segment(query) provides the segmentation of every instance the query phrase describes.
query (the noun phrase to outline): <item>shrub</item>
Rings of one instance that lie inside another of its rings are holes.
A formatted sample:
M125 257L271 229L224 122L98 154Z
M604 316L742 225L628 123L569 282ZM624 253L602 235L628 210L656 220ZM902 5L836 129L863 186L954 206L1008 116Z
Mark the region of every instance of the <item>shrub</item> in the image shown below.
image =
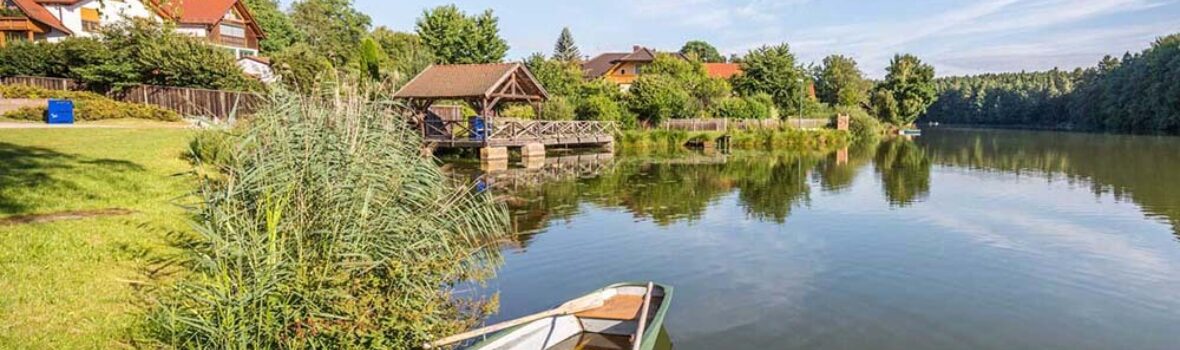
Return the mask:
M16 41L9 43L6 47L0 48L0 76L51 76L50 71L56 56L55 45L43 42Z
M583 99L577 108L577 117L580 120L597 121L619 121L622 117L623 109L617 101L605 96L597 95Z
M746 119L767 119L772 117L772 106L768 104L764 104L763 101L755 98L735 97L731 97L719 101L713 107L711 113L715 118Z
M282 82L289 88L302 93L309 93L323 83L335 81L334 68L330 60L322 54L315 51L309 44L300 43L289 47L273 56L273 65L276 74L282 77Z
M175 112L155 106L120 102L92 92L83 92L51 90L24 85L0 85L0 95L9 98L48 99L67 99L75 102L75 119L86 121L129 118L162 121L181 121L180 115ZM4 115L5 118L25 120L44 120L46 113L46 107L32 107L9 112Z
M194 213L196 229L176 234L182 255L170 262L185 270L172 280L147 291L150 297L143 332L150 347L179 348L377 348L410 349L420 347L425 341L464 330L478 322L492 308L489 304L454 295L461 282L486 278L499 260L497 242L505 238L509 228L507 210L488 193L454 187L432 158L420 156L418 136L387 101L370 102L345 91L336 101L305 98L286 93L278 94L272 104L258 112L239 137L233 137L233 152L220 177L202 177Z
M536 110L532 106L525 104L514 104L503 109L499 114L501 117L530 120L536 118Z
M693 99L689 92L672 78L660 75L643 75L631 86L628 102L630 108L639 118L656 125L667 119L678 118L690 118L696 114L693 105Z
M836 114L832 118L834 124L838 115L848 115L850 118L849 133L857 140L872 139L880 136L884 133L884 128L878 119L873 117L866 111L860 107L844 106L836 107Z
M539 119L546 120L574 120L576 112L573 105L564 97L552 97L551 99L543 104L540 111Z

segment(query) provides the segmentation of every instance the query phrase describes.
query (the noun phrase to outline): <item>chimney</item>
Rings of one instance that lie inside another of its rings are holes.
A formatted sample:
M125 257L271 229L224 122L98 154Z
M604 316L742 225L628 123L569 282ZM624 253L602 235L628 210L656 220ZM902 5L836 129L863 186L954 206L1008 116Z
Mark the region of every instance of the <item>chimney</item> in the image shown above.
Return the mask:
M642 48L642 46L638 45L633 45L633 52L640 51Z

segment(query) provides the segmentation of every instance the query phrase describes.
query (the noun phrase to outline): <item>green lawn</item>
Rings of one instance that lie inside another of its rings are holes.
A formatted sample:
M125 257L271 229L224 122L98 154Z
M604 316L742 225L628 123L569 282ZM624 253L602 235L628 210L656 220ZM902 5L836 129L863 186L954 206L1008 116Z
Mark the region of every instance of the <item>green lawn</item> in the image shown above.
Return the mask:
M193 177L186 175L189 165L182 157L192 131L180 129L135 128L127 129L0 129L0 349L114 348L127 347L126 339L135 320L136 300L132 282L141 279L138 271L163 250L166 232L187 229L184 211L178 206L192 187ZM3 224L15 216L113 208L128 209L132 214L41 223Z

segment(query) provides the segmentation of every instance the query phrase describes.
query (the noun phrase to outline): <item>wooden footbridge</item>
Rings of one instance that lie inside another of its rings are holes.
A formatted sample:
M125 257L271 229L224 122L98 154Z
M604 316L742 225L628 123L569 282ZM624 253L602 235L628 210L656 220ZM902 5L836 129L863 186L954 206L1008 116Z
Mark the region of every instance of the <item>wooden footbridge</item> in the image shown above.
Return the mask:
M545 121L501 120L496 115L497 106L506 103L531 104L539 119L544 119L540 107L550 96L524 65L517 63L504 64L433 65L427 68L394 94L395 98L407 101L414 113L411 121L420 131L427 148L478 148L483 159L494 160L507 158L507 148L521 148L524 156L543 156L547 147L597 146L612 147L616 128L614 123L589 121ZM470 105L479 115L471 118L456 120L446 120L430 112L430 108L436 101L461 101Z

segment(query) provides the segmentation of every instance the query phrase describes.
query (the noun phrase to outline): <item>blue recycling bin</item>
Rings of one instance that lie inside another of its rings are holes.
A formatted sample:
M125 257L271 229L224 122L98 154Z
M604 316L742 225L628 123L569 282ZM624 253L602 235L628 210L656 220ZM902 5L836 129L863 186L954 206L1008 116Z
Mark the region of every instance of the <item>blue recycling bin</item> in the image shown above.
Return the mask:
M47 115L46 122L49 124L70 124L74 123L74 105L72 101L68 100L50 99L47 108Z
M470 119L469 124L471 132L471 138L478 141L483 141L487 135L486 121L483 117L479 116L475 116Z

